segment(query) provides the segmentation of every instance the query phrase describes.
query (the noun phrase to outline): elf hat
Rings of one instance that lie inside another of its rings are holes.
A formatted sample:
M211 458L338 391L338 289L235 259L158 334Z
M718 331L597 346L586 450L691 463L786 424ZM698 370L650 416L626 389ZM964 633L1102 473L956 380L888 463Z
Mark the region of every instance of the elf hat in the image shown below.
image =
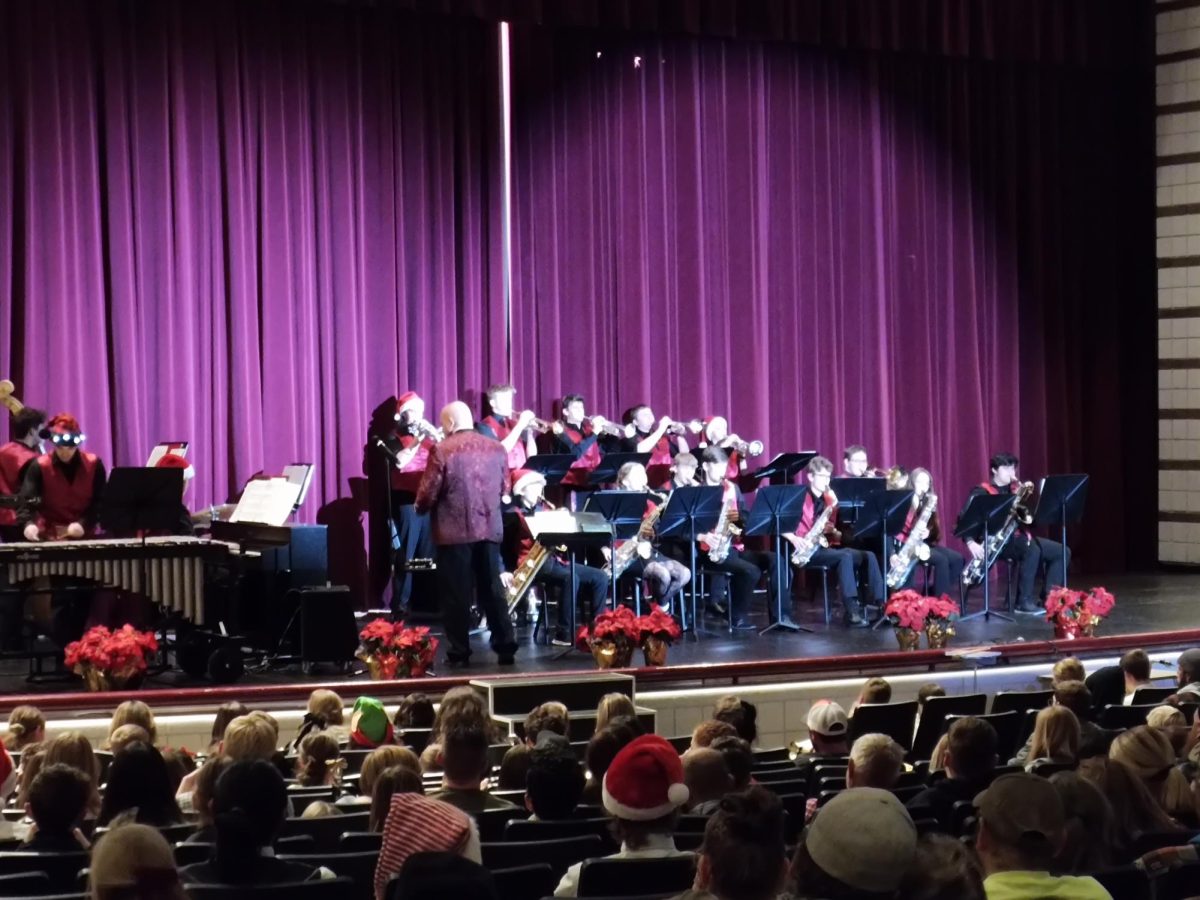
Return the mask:
M415 410L419 407L423 407L424 403L421 397L415 391L406 391L397 398L396 405L395 420L399 421L405 411L411 410Z
M183 477L185 482L193 478L195 474L195 469L184 457L176 453L168 452L158 459L155 465L156 468L175 468L183 470Z
M374 748L383 744L390 744L393 740L393 726L382 703L378 699L363 696L356 699L350 720L350 742L359 747Z
M671 744L658 735L644 735L635 739L619 751L604 776L602 796L604 808L618 818L633 821L651 821L668 815L686 803L690 793L685 783L681 759Z

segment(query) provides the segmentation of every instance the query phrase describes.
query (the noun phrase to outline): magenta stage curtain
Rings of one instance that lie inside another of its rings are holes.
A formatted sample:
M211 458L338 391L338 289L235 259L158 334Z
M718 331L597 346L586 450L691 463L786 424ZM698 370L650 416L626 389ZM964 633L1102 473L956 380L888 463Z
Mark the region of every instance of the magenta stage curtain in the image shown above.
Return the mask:
M1142 324L1123 332L1122 302L1149 286L1140 245L1127 232L1144 185L1145 155L1120 135L1121 81L1089 71L886 55L826 54L773 44L631 37L525 27L514 30L514 366L518 388L544 409L566 390L583 392L591 409L614 418L639 401L680 418L726 413L742 438L764 440L769 453L808 447L839 458L846 444L863 442L877 465L930 466L949 525L971 486L987 478L990 453L1012 449L1030 478L1051 471L1091 471L1093 503L1083 560L1095 570L1124 560L1122 443L1122 360Z

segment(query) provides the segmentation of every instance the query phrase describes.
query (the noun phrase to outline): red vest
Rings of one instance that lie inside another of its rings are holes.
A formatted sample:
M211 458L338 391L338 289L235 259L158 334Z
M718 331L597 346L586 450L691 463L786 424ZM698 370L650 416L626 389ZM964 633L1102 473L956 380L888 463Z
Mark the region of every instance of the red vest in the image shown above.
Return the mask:
M496 439L502 441L511 434L515 418L500 419L491 414L481 421L494 432ZM508 465L510 469L522 468L525 464L527 457L524 440L519 439L508 454Z
M81 450L77 454L79 464L73 480L68 480L61 466L56 464L53 452L41 455L36 462L40 469L42 478L41 504L39 510L39 524L42 529L49 531L77 522L82 523L91 504L96 472L99 461L97 455Z
M803 537L807 535L812 528L817 517L812 491L807 489L802 507L802 514L795 533L798 536ZM832 502L831 494L827 491L824 495L825 508L833 507L836 511L836 503ZM826 529L826 533L834 530L836 526L836 513L832 513ZM830 538L830 545L834 546L838 542Z
M651 456L646 465L649 486L653 488L659 488L669 482L671 478L670 468L673 462L673 438L669 435L664 434L651 449ZM639 441L645 439L648 435L638 432L634 436L634 440Z
M432 445L430 441L424 440L411 460L401 470L391 466L391 482L394 490L410 492L415 494L419 487L423 473L427 465L429 449ZM412 435L401 435L400 440L401 449L405 451L410 450L419 439Z
M989 494L998 496L1001 492L997 486L989 481L981 483L979 486ZM1031 533L1028 528L1018 526L1015 532L1027 537L1031 537ZM1008 486L1008 491L1011 495L1019 490L1019 482L1013 481Z
M570 486L586 486L589 472L597 466L601 460L601 453L598 442L593 442L574 462L562 480L562 484ZM585 423L586 432L568 424L564 423L563 434L572 444L579 445L592 434L590 425Z
M21 475L23 467L31 460L36 459L39 455L38 451L20 442L10 442L0 447L0 495L14 495L19 492L22 481ZM14 509L0 509L0 525L13 525L16 521L16 514Z

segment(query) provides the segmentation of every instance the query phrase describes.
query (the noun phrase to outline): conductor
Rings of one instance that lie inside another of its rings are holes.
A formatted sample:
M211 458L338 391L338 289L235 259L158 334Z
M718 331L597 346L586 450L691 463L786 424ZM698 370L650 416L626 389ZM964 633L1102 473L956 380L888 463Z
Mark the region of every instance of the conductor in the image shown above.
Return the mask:
M514 663L516 644L500 577L502 569L500 546L503 535L501 499L509 490L510 478L506 453L499 442L475 432L472 414L466 404L456 400L443 408L439 417L446 438L430 448L427 464L418 489L415 506L419 512L430 512L436 555L438 581L445 600L444 623L448 645L447 657L449 664L467 665L471 652L469 638L472 593L487 617L491 646L503 666Z

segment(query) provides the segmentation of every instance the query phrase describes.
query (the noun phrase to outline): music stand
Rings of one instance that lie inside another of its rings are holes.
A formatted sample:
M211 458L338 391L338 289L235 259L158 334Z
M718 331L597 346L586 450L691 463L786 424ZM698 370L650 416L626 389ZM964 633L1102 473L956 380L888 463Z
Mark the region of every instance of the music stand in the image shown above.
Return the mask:
M837 498L838 505L837 520L843 531L851 530L857 521L868 498L873 494L886 490L886 479L878 477L854 477L845 476L831 478L829 488Z
M690 606L690 626L696 638L697 598L697 558L696 549L697 535L713 529L719 520L723 504L723 490L721 486L687 486L674 489L658 524L657 531L660 538L673 535L688 538L690 577L688 602ZM686 632L689 628L689 615L688 604L681 603L681 624Z
M104 531L109 534L142 532L143 544L148 531L173 531L180 521L184 480L182 469L170 468L117 467L110 471L100 502L99 519Z
M749 477L756 482L766 478L771 485L784 485L793 484L798 473L805 468L812 459L820 454L816 451L805 451L779 454L762 467L751 473Z
M800 523L805 495L809 489L807 485L785 484L772 484L757 489L753 505L748 514L744 530L745 535L770 535L774 541L776 570L774 581L775 591L776 621L760 632L760 636L777 628L794 632L799 631L813 633L812 629L802 626L783 615L784 570L788 567L782 548L784 533L794 532Z
M1003 520L1016 500L1016 494L998 495L982 493L971 498L960 516L954 532L955 536L965 539L981 530L985 569L982 580L984 607L977 613L960 616L961 622L982 616L987 619L993 616L1012 622L1013 617L990 609L990 566L987 561L988 536L1003 526ZM962 605L964 614L970 591L968 587L962 595Z
M574 516L576 523L580 530L571 532L540 532L537 536L537 542L546 547L565 547L569 562L571 585L568 611L569 631L569 645L556 654L553 659L561 659L576 649L577 617L577 588L576 551L585 551L591 548L599 548L611 542L611 526L595 513L579 513ZM598 611L593 610L593 616Z
M601 490L588 496L585 502L584 512L600 514L611 526L610 549L610 565L615 560L616 540L634 538L640 528L650 496L648 493L622 490ZM614 610L617 603L617 578L613 576L610 580L611 598ZM635 593L635 602L638 614L641 615L641 599L640 591Z
M1062 558L1062 588L1067 586L1066 526L1081 521L1086 500L1089 476L1085 474L1067 474L1063 475L1050 475L1043 478L1040 488L1038 506L1033 519L1033 525L1058 526L1064 551Z
M590 487L598 487L616 482L616 477L621 467L628 463L637 463L645 466L651 458L651 453L625 452L611 452L603 455L599 463L589 471L586 485Z
M524 468L540 473L546 480L547 485L556 485L560 483L575 461L575 456L569 454L537 454L527 458Z
M889 556L889 537L902 531L915 492L911 489L885 490L868 494L853 528L852 539L860 545L879 534L881 553L881 568L886 578ZM872 627L877 628L887 619L881 615Z

